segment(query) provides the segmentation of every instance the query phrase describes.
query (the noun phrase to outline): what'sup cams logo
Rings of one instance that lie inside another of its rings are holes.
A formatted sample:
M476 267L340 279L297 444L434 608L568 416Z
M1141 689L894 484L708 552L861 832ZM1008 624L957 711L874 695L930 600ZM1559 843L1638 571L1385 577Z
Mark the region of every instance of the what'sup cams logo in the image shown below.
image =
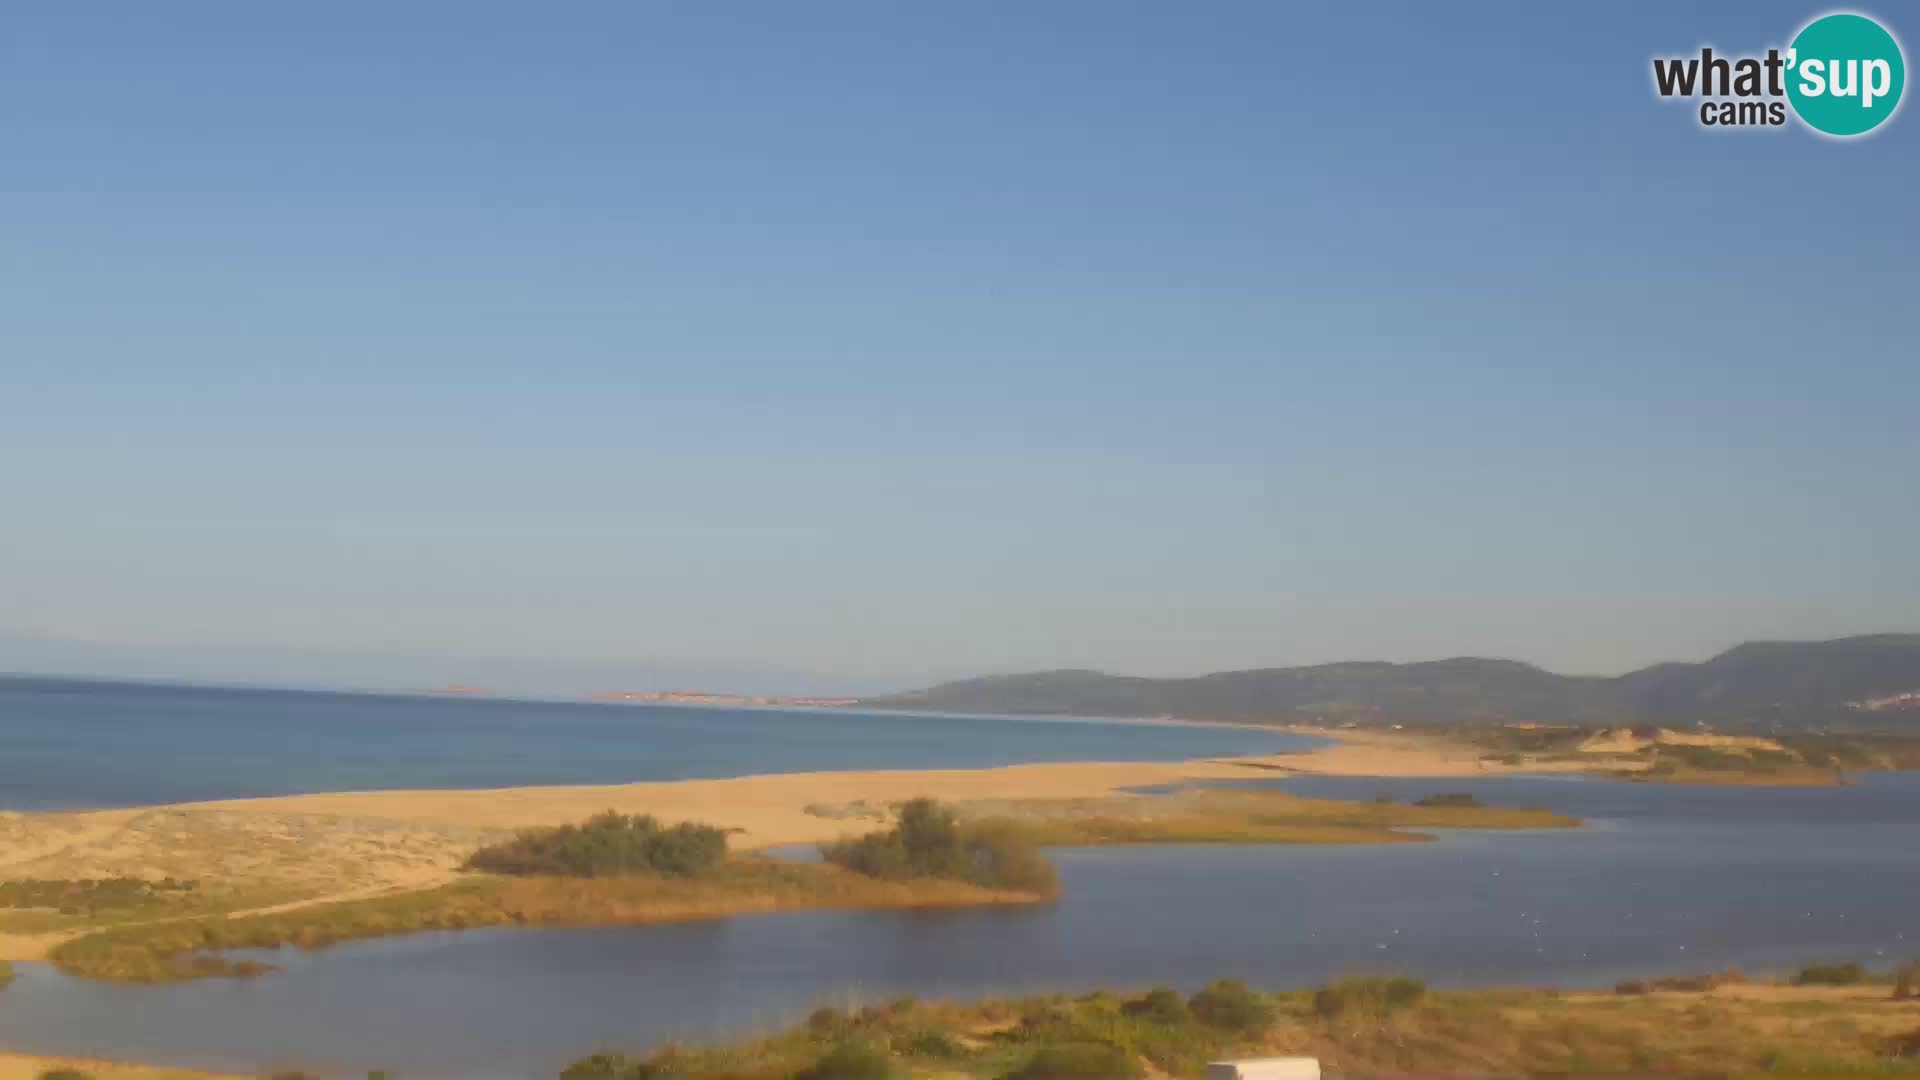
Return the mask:
M1904 57L1898 41L1881 23L1860 14L1834 13L1818 17L1799 30L1785 50L1770 47L1763 56L1722 56L1705 46L1694 56L1652 59L1654 89L1660 98L1700 99L1697 121L1704 127L1778 127L1787 124L1790 115L1822 135L1843 138L1867 134L1883 125L1898 109L1905 83Z

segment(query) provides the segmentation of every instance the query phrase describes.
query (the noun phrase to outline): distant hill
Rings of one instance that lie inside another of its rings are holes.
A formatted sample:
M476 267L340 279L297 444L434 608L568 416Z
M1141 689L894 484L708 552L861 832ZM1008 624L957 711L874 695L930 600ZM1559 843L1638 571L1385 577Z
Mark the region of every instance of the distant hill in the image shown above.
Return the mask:
M1704 663L1664 663L1615 677L1564 676L1511 660L1464 658L1419 663L1353 662L1227 672L1188 678L1148 678L1111 675L1091 670L1064 670L975 678L860 702L866 706L896 709L1027 714L1060 714L1288 723L1448 726L1530 723L1620 726L1708 726L1790 732L1812 730L1920 733L1920 634L1881 634L1817 642L1745 643Z

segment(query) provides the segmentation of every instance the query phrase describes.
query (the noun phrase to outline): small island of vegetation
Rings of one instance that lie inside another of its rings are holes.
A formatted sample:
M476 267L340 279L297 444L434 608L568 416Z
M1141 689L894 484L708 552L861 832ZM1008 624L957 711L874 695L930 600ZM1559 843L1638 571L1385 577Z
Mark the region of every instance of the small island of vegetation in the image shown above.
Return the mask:
M143 922L102 930L62 943L49 954L54 965L71 974L123 982L165 982L217 976L248 977L270 973L274 967L252 960L231 960L224 954L237 949L317 948L349 940L424 931L506 926L650 924L775 911L826 908L909 908L1045 902L1058 890L1049 863L1028 841L959 825L951 811L928 799L909 802L894 827L829 848L827 862L807 863L727 852L724 831L695 821L666 825L650 817L606 812L580 824L529 830L474 851L461 878L445 886L390 896L312 905L263 914Z

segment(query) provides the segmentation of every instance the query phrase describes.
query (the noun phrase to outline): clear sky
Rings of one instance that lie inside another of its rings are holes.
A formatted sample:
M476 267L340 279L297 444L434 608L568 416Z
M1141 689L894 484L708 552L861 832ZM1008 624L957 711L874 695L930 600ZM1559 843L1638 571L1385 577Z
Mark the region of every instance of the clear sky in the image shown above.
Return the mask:
M1501 655L1580 673L1705 656L1738 641L1920 628L1919 118L1912 106L1867 140L1827 142L1802 129L1713 133L1651 91L1649 57L1781 45L1820 8L1803 4L759 3L10 3L0 33L0 667L318 684L424 685L453 680L547 690L692 684L859 692L978 672L1074 666L1153 674L1344 659ZM1913 61L1920 11L1883 10Z

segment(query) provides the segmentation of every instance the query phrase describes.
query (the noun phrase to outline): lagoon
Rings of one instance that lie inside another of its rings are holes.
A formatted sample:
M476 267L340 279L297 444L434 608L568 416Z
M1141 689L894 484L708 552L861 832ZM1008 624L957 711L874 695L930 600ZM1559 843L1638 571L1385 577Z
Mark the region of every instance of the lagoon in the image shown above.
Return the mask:
M1352 973L1408 972L1448 986L1520 985L1607 986L1619 978L1716 970L1735 964L1757 975L1829 958L1889 966L1920 951L1920 774L1882 774L1848 787L1809 789L1690 787L1524 777L1473 781L1311 777L1277 782L1287 791L1354 798L1470 790L1489 803L1548 806L1588 817L1583 830L1516 833L1454 832L1426 845L1330 847L1167 846L1056 850L1065 896L1049 907L938 912L807 912L671 926L443 933L273 956L290 970L251 983L215 981L160 987L112 986L73 980L33 964L0 997L0 1046L258 1071L281 1063L330 1068L343 1077L381 1066L411 1078L550 1078L567 1061L598 1049L727 1035L792 1021L820 1003L1174 984L1187 989L1223 975L1273 987L1305 986Z

